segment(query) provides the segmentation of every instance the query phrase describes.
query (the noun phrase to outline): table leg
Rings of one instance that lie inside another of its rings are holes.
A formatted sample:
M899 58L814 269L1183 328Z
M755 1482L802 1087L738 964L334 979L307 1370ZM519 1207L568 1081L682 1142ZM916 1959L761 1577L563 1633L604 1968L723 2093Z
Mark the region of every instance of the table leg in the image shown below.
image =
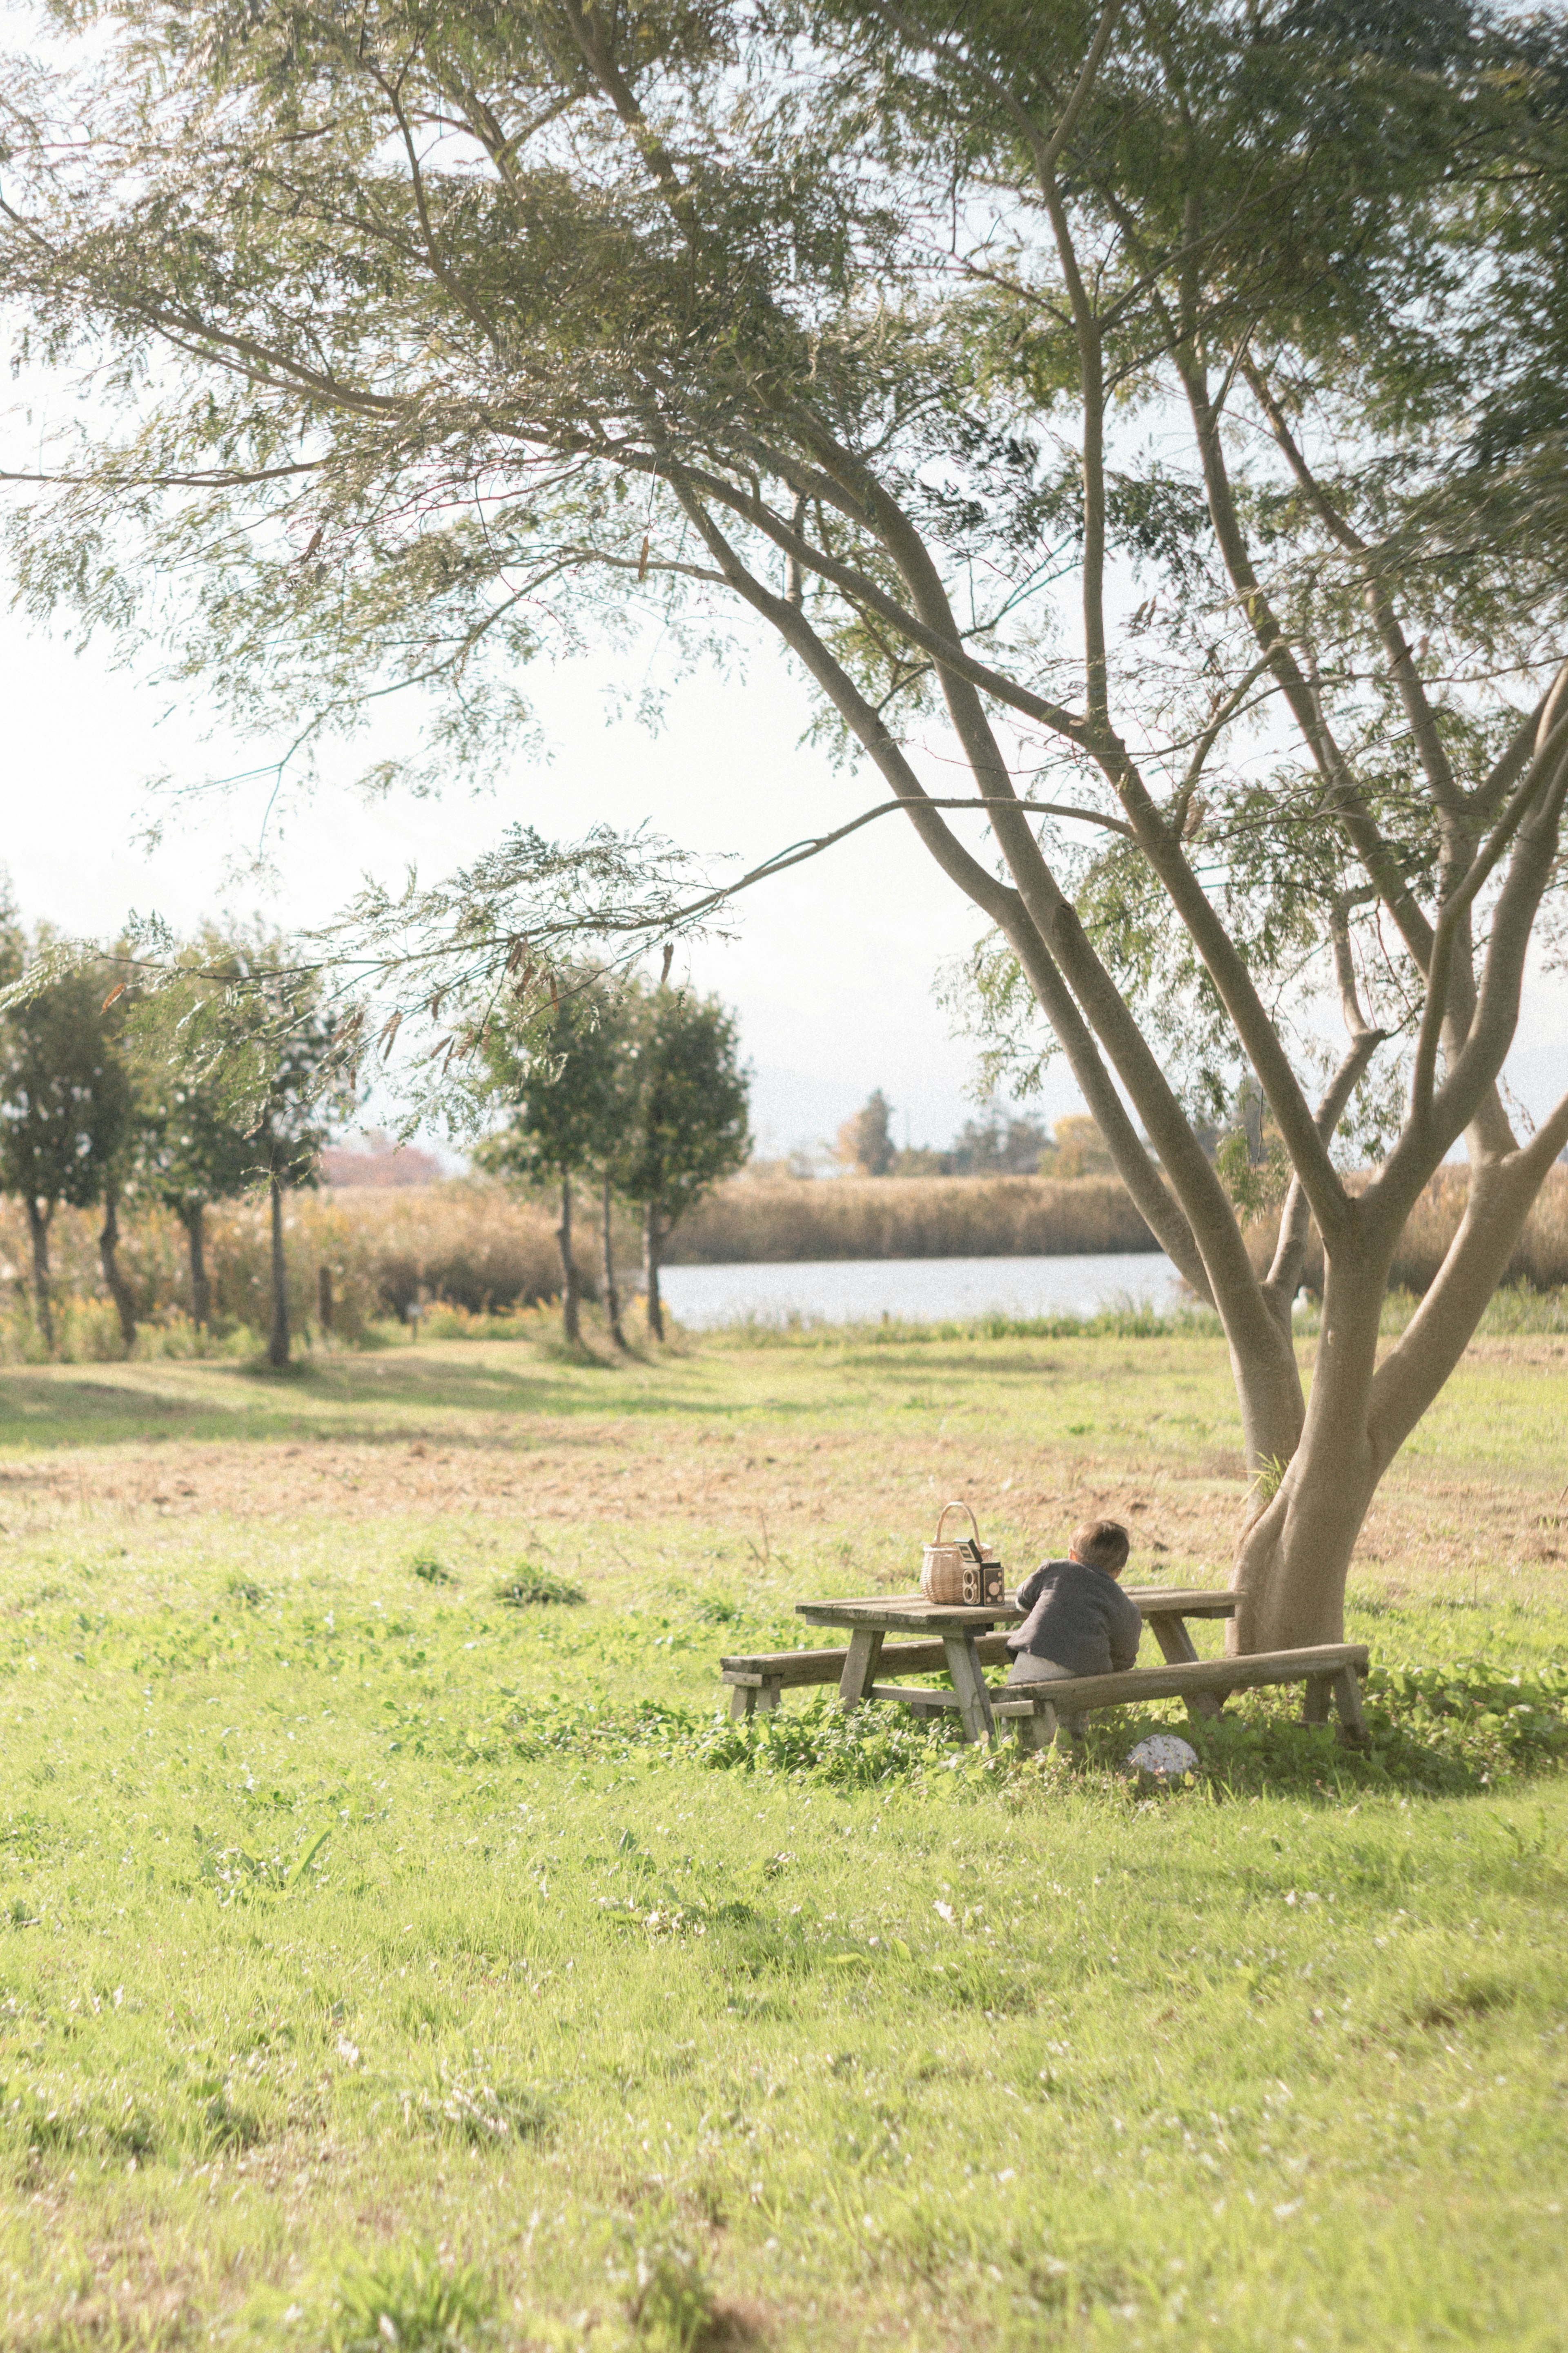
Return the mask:
M973 1637L966 1634L942 1636L951 1680L960 1703L960 1709L966 1742L976 1743L983 1736L994 1746L995 1730L989 1698Z
M874 1679L884 1640L883 1631L860 1627L853 1630L839 1685L840 1705L852 1710L863 1702Z
M1173 1663L1195 1663L1198 1656L1184 1620L1173 1613L1146 1613L1146 1622L1154 1635L1167 1662ZM1209 1717L1219 1717L1224 1701L1219 1695L1207 1692L1189 1694L1186 1702L1189 1711Z

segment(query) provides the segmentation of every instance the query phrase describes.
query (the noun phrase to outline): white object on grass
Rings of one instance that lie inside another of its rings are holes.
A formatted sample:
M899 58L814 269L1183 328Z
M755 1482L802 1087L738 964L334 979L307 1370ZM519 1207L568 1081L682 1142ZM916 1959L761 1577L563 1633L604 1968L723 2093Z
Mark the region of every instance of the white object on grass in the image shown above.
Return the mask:
M1173 1735L1156 1735L1142 1740L1131 1750L1125 1761L1129 1771L1161 1780L1175 1780L1197 1770L1200 1761L1196 1752L1186 1741Z

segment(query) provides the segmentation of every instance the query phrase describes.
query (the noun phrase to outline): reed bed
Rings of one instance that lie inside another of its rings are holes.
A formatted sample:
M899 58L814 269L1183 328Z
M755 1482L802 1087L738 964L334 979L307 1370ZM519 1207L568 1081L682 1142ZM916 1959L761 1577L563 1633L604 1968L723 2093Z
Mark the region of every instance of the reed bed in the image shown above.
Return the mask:
M754 1262L858 1259L1086 1255L1155 1250L1157 1243L1117 1179L1090 1177L1069 1181L1026 1176L930 1178L857 1177L817 1180L742 1177L718 1189L675 1229L667 1254L670 1263Z
M1421 1294L1430 1286L1458 1229L1468 1196L1468 1177L1462 1166L1443 1167L1426 1188L1409 1218L1391 1271L1390 1289ZM1550 1172L1503 1277L1505 1285L1546 1292L1568 1285L1568 1167L1557 1166ZM1247 1232L1247 1246L1253 1264L1262 1271L1271 1259L1279 1229L1277 1211L1255 1221ZM1302 1281L1306 1288L1321 1295L1324 1255L1315 1224L1311 1230ZM1351 1181L1357 1190L1369 1180L1363 1174Z
M401 1191L289 1194L284 1208L291 1324L307 1340L320 1334L322 1269L331 1278L333 1335L356 1343L377 1323L404 1316L418 1298L485 1317L531 1305L559 1293L560 1265L552 1219L542 1204L518 1198L498 1185L462 1181ZM134 1293L144 1347L155 1353L187 1354L213 1346L192 1330L188 1252L184 1229L174 1214L150 1206L122 1217L121 1260ZM218 1334L247 1346L270 1318L268 1205L260 1198L215 1207L206 1219L206 1258ZM124 1353L118 1323L104 1285L98 1250L99 1214L60 1209L49 1237L59 1354L69 1358L110 1359ZM29 1288L30 1249L21 1204L0 1200L0 1282L9 1284L9 1303L0 1308L0 1361L43 1357ZM596 1230L583 1236L583 1255L597 1239Z
M305 1342L321 1336L321 1270L331 1277L333 1337L353 1345L422 1302L429 1332L454 1337L518 1321L560 1293L554 1202L519 1197L495 1183L464 1179L416 1188L290 1194L285 1215L291 1326ZM1155 1246L1128 1198L1112 1180L968 1179L734 1180L678 1227L668 1254L672 1263L949 1256L1068 1255L1152 1250ZM142 1353L180 1356L252 1346L269 1319L269 1245L266 1200L226 1204L208 1214L206 1244L217 1335L193 1331L185 1232L173 1214L148 1207L122 1219L121 1261L136 1299ZM114 1360L125 1352L98 1257L99 1214L61 1209L50 1232L58 1355L68 1360ZM1542 1329L1540 1303L1560 1320L1568 1276L1568 1167L1552 1172L1504 1278L1514 1328ZM1391 1290L1412 1300L1430 1284L1464 1213L1465 1172L1443 1170L1419 1200L1394 1263ZM47 1354L33 1312L27 1234L20 1203L0 1199L0 1362L40 1361ZM587 1198L578 1204L577 1249L587 1296L595 1296L601 1235ZM637 1231L625 1215L616 1219L615 1249L628 1290L637 1271ZM1279 1220L1269 1216L1248 1229L1248 1248L1260 1269L1272 1253ZM1302 1281L1321 1292L1323 1258L1314 1232Z

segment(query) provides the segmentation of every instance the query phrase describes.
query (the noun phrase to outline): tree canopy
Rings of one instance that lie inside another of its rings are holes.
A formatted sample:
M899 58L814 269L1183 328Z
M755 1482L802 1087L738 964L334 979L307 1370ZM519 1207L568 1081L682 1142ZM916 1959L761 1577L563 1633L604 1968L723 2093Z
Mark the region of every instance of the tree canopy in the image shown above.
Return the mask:
M719 1000L664 984L629 990L623 1000L624 1084L630 1114L607 1169L614 1189L643 1210L644 1265L648 1325L657 1339L664 1336L659 1276L663 1247L674 1225L713 1185L742 1166L750 1154L749 1077L741 1060L736 1019Z
M82 368L95 402L57 438L15 523L15 557L31 607L172 643L174 676L308 748L395 685L416 688L430 725L397 774L437 783L529 741L528 665L646 625L659 629L664 677L710 645L786 648L843 754L897 810L991 928L972 969L999 1070L1061 1051L1145 1220L1228 1332L1258 1507L1240 1558L1242 1643L1317 1639L1336 1630L1346 1564L1376 1480L1458 1358L1568 1126L1568 1099L1523 1143L1500 1087L1531 944L1557 921L1561 804L1568 788L1563 352L1568 316L1568 37L1561 16L1447 0L1200 0L727 5L189 5L130 0L56 76L12 69L3 258L30 325L22 355ZM496 995L591 934L635 946L711 912L666 846L594 836L574 849L519 828L495 868L361 909L361 931L451 1060L476 1048ZM1410 1332L1375 1365L1376 1307L1405 1215L1461 1137L1472 1167L1472 1211ZM1254 1074L1289 1172L1279 1254L1261 1280L1200 1134ZM1308 1409L1289 1329L1310 1215L1324 1238L1326 1344ZM1342 1181L1349 1152L1378 1157L1364 1190Z
M480 1060L502 1118L474 1155L480 1166L529 1182L553 1182L560 1189L558 1240L562 1261L564 1336L574 1345L580 1338L579 1281L572 1234L573 1181L589 1171L604 1171L617 1154L631 1110L624 1073L628 1042L619 998L588 972L564 976L554 996L537 1007L510 999L486 1022Z

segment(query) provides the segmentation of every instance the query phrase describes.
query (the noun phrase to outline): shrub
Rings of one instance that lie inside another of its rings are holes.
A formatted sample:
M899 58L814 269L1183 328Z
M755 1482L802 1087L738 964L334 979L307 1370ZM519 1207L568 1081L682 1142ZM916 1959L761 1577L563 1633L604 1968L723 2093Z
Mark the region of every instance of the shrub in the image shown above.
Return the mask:
M444 2271L433 2249L423 2243L403 2252L391 2251L345 2268L332 2286L325 2337L331 2353L471 2353L489 2318L494 2299L479 2271L461 2266Z
M584 1590L552 1572L523 1563L512 1576L496 1586L496 1599L505 1606L516 1608L541 1606L574 1606L585 1603L587 1597Z

